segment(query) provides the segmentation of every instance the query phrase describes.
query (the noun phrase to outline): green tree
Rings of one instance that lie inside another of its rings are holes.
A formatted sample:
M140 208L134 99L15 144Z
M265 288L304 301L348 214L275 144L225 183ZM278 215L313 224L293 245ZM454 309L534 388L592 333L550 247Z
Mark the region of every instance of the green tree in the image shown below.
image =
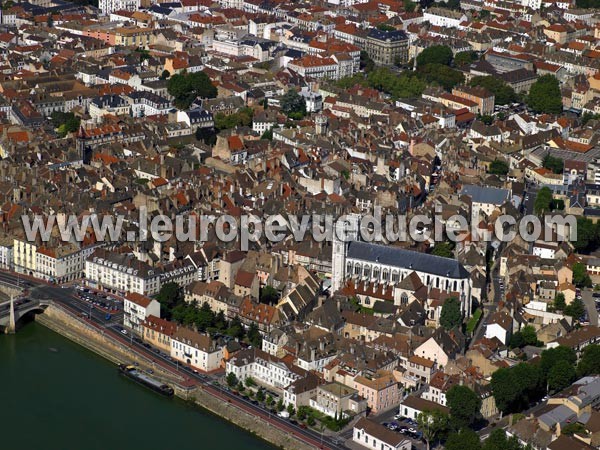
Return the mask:
M448 416L437 409L432 411L424 411L418 414L417 419L418 428L422 433L427 445L427 450L429 450L431 443L435 443L438 438L445 432L448 427Z
M510 341L509 346L512 348L521 348L527 345L537 345L538 341L536 332L534 326L528 325L521 330L513 334Z
M409 13L415 12L414 11L416 7L416 3L411 0L403 0L403 6L405 11Z
M165 80L169 78L170 77L170 73L169 71L165 69L161 74L160 76L160 80Z
M436 84L449 91L456 86L464 83L464 76L462 72L453 69L446 65L437 63L430 63L419 67L417 73L418 76L429 84Z
M585 311L585 306L581 299L575 298L570 304L565 307L563 311L565 315L578 319L584 315Z
M247 335L248 339L253 346L259 348L261 348L262 341L262 337L256 323L252 322L248 330Z
M274 401L273 397L269 394L266 399L266 402L267 406L271 407L273 405Z
M600 242L600 235L598 225L594 224L590 219L583 217L577 217L577 239L572 242L577 252L586 254L594 251L597 249Z
M550 212L551 208L552 200L553 199L552 192L549 187L545 186L538 191L534 204L534 210L537 215L542 215L546 213Z
M252 377L248 377L245 379L245 383L246 387L251 387L256 386L256 382L254 381Z
M499 105L505 105L517 101L518 97L513 88L499 78L491 76L476 76L470 81L470 85L474 87L479 86L483 87L495 95L495 103Z
M263 402L265 399L265 394L263 390L261 389L257 391L256 396L256 400L260 402Z
M375 63L374 62L369 56L367 52L363 50L363 51L360 52L360 69L367 73L371 72L375 67Z
M596 9L600 8L600 0L576 0L576 4L577 8L588 9L592 8Z
M384 92L390 95L394 98L410 98L419 97L427 86L426 82L413 72L405 71L400 74L394 72L387 68L381 68L373 69L367 76L367 82L370 87Z
M490 163L489 169L489 173L492 174L501 175L505 175L509 172L509 167L507 163L503 160L499 159L493 159L495 160Z
M279 412L283 411L284 407L284 405L282 399L279 399L276 406L277 411Z
M577 373L579 377L595 374L600 374L600 345L594 344L586 347L583 352L581 358L577 367Z
M231 372L227 374L226 379L227 385L231 388L235 387L239 382L239 381L236 376L233 372Z
M478 435L472 429L465 428L456 433L451 433L446 441L445 446L444 445L445 450L479 450L482 448L480 440Z
M591 279L587 272L586 265L583 263L577 262L572 265L573 278L573 282L576 286L581 288L586 287L591 287L592 284ZM578 231L578 239L579 237L579 229Z
M549 389L559 391L569 386L576 378L576 368L568 361L564 360L560 360L555 364L553 365L548 374L547 382Z
M161 307L161 311L166 319L170 319L174 308L177 304L183 302L183 293L180 287L177 283L173 282L169 282L162 285L159 292L156 297L156 300L160 303Z
M377 26L378 31L379 30L384 31L395 31L396 29L392 26L388 24L382 23Z
M267 285L261 289L260 296L260 302L263 303L269 304L273 304L279 300L279 293L276 289L269 285Z
M295 119L299 119L303 118L306 114L306 102L303 96L302 96L294 89L290 89L282 98L280 101L280 106L282 111L289 117Z
M501 368L497 370L492 374L491 385L493 394L498 408L505 413L519 411L528 405L530 399L535 398L538 394L540 379L540 371L538 367L525 363L521 363L517 365L509 368Z
M206 73L200 72L176 74L171 76L168 81L167 87L168 93L174 97L175 106L180 109L187 109L198 98L213 98L217 96L217 90Z
M463 52L458 52L454 58L454 62L455 66L459 67L463 67L469 65L474 62L477 61L478 57L477 53L473 51L465 51Z
M561 435L571 436L575 434L586 434L586 427L582 424L578 422L574 422L568 424L563 427L561 427Z
M446 299L443 305L440 317L440 323L445 329L450 330L456 328L460 326L462 322L462 315L460 307L460 303L458 299L454 297Z
M433 249L432 252L433 255L439 256L447 258L451 258L453 257L453 253L454 245L452 242L444 241L436 244Z
M233 337L239 340L243 338L245 334L243 326L238 316L235 316L231 321L228 328L227 333L228 335Z
M297 415L297 416L300 421L304 421L308 415L308 407L306 406L301 406L298 408Z
M261 139L266 140L272 140L273 138L273 128L270 128L267 130L261 135Z
M544 158L542 162L543 167L547 169L552 170L553 173L558 174L562 174L564 169L564 162L562 159L554 157L548 152Z
M317 423L316 422L315 418L311 415L309 415L307 419L307 424L312 427L313 426Z
M547 382L550 373L553 367L558 364L559 361L564 361L574 367L577 359L576 353L570 348L563 346L559 346L542 351L541 357L539 365L541 381L543 382Z
M52 124L57 130L59 137L65 137L69 133L75 132L79 130L80 126L80 118L76 116L71 112L65 113L56 111L51 114L50 118Z
M219 131L234 128L240 126L251 126L253 118L254 112L253 108L244 107L239 109L236 113L225 115L227 114L219 113L215 114L214 118L215 128Z
M209 304L206 301L197 312L196 317L195 323L199 331L203 332L213 325L215 317L214 313L211 309Z
M487 439L483 443L483 450L522 450L527 447L521 445L517 437L515 436L508 437L504 429L500 428L497 428L492 431Z
M295 410L293 404L290 403L287 408L287 411L290 417L291 417L295 414Z
M563 293L560 292L556 294L556 295L553 303L554 309L559 311L563 311L566 306L565 299L565 297Z
M435 45L427 48L422 51L417 57L417 66L420 67L424 66L428 64L437 64L449 66L452 62L453 56L452 50L447 46L443 45Z
M463 385L453 385L446 394L447 404L450 410L450 417L454 426L458 429L472 425L477 417L479 416L482 402L480 397L472 390L468 387Z
M528 95L526 99L527 104L533 111L537 113L560 114L563 110L561 93L559 83L555 76L550 74L540 76L531 87Z

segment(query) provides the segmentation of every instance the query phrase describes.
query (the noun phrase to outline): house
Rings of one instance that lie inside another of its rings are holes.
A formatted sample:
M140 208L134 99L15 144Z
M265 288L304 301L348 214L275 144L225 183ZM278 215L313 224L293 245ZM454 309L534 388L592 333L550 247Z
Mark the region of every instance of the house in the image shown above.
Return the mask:
M441 368L446 366L449 360L454 358L459 351L461 347L457 341L441 328L438 328L432 336L414 350L414 355L427 359L434 362Z
M469 196L471 200L471 211L472 221L478 223L480 219L480 214L482 213L489 217L494 210L498 208L510 199L510 191L507 189L489 187L474 185L465 185L461 191L461 195Z
M152 346L168 354L171 352L171 339L177 328L176 324L161 318L150 314L142 323L142 335L143 341L148 343Z
M485 337L489 339L496 338L506 345L507 345L512 335L513 323L513 319L507 312L501 311L497 311L490 315L486 326Z
M414 355L408 359L403 376L403 383L408 386L417 387L429 383L436 369L437 369L436 364L433 360Z
M414 395L410 395L400 402L399 413L401 416L416 420L419 414L424 411L432 411L437 410L446 414L449 414L449 409L446 407L439 404Z
M283 400L284 406L292 405L296 410L301 406L308 406L310 403L310 399L316 396L317 392L317 388L321 382L321 379L317 376L309 372L306 377L300 378L288 385L284 390L283 395L284 393Z
M338 382L334 382L321 385L317 388L317 394L315 398L311 398L310 402L310 406L315 409L328 416L342 418L354 416L364 413L367 408L367 400L360 396L356 390Z
M141 335L143 334L142 324L150 315L160 318L160 303L156 300L141 294L133 292L126 293L124 300L124 308L123 324L124 326Z
M367 399L367 404L370 409L371 413L378 413L398 404L400 399L400 391L397 381L391 372L378 373L375 377L369 378L363 376L359 376L354 379L354 387L363 398Z
M208 372L218 369L224 356L223 346L206 334L199 333L184 327L179 327L171 337L171 347L170 356L175 359L196 369Z
M380 450L411 450L412 446L411 441L403 436L403 434L392 431L380 424L363 417L359 419L353 428L353 441L358 444L366 448Z

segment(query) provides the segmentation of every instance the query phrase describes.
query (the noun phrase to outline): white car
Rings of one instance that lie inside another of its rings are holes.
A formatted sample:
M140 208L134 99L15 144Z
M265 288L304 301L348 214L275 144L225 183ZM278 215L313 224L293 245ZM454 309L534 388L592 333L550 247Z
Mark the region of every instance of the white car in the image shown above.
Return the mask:
M127 335L127 330L123 329L121 331L122 334Z

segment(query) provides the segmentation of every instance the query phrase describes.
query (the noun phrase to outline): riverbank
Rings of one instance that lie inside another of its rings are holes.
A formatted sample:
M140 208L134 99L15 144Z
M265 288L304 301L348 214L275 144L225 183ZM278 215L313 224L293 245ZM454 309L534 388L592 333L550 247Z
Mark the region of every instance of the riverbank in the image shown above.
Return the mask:
M192 402L211 413L216 415L266 441L276 446L284 449L307 450L316 448L295 437L292 433L279 429L271 422L248 411L241 405L237 405L224 398L216 391L198 384L191 384L183 376L175 374L171 371L155 363L144 355L134 351L125 344L114 339L109 333L93 324L84 321L79 317L63 308L55 305L50 305L44 313L36 316L36 321L66 338L115 363L129 362L136 363L144 370L152 368L156 378L173 386L178 397Z

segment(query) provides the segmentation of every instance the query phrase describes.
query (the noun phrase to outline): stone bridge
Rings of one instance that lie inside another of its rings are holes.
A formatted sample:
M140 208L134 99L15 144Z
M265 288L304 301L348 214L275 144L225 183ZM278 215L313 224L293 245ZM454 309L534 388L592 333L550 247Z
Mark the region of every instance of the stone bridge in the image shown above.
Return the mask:
M0 303L0 329L6 333L14 333L20 320L26 316L32 314L42 313L51 302L50 300L33 300L24 298L16 300L13 297L11 300Z

